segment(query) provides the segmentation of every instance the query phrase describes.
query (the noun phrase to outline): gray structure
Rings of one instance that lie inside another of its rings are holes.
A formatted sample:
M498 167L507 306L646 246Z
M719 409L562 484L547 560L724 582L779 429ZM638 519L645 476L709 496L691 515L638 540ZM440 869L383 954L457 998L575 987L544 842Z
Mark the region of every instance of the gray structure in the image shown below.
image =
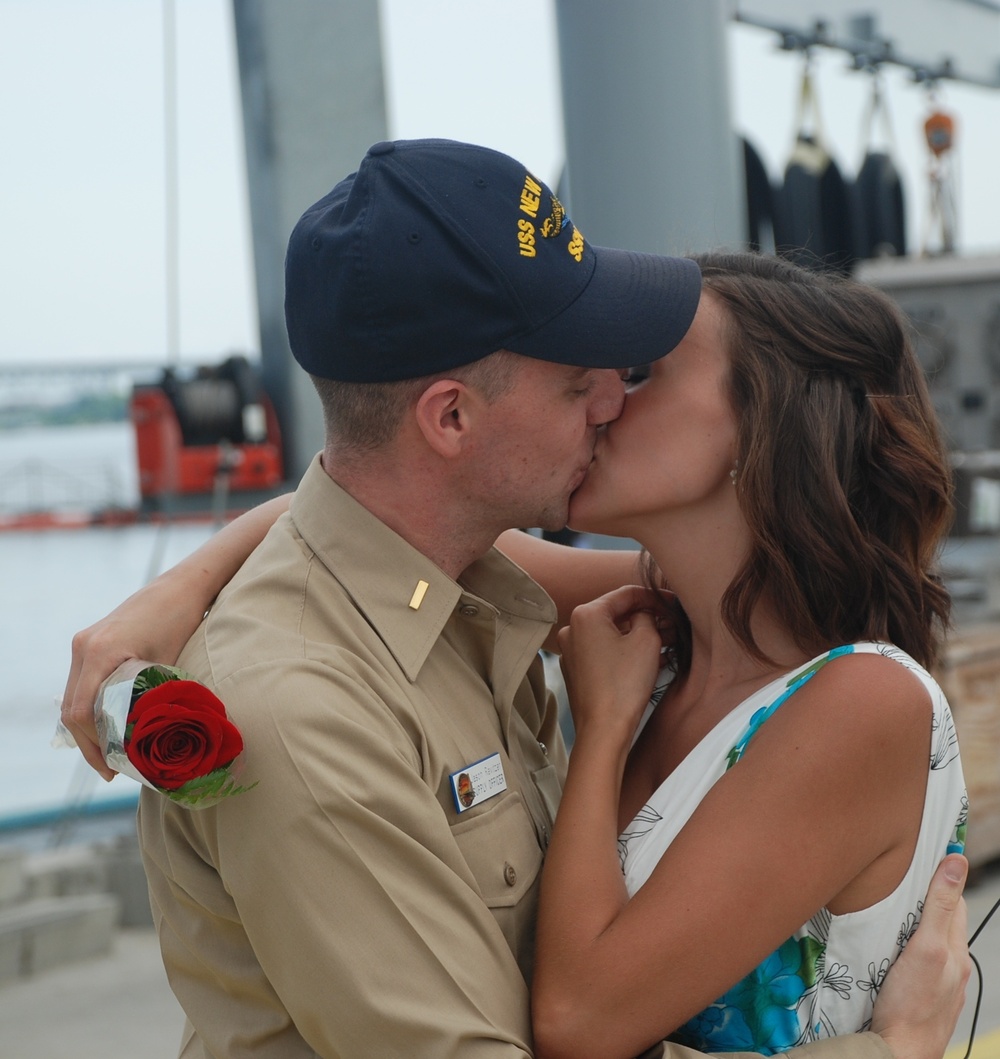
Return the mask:
M1000 256L946 257L861 262L856 277L882 289L900 305L914 327L918 355L926 374L934 403L954 458L957 510L954 536L1000 535Z
M995 0L753 0L725 0L734 19L775 31L782 40L782 48L797 49L816 46L834 48L849 54L856 69L887 63L908 68L917 82L952 80L1000 89L1000 4Z
M264 385L276 408L284 439L286 478L296 482L322 444L324 434L319 401L307 377L293 363L288 346L283 313L284 282L283 263L288 236L303 211L355 167L370 145L388 136L377 0L233 0L241 88Z
M918 355L927 376L935 405L953 452L970 453L1000 450L1000 257L941 257L901 260L878 260L860 263L856 277L882 289L898 303L915 327Z
M724 246L743 246L747 240L740 146L730 116L725 0L631 0L624 4L595 0L556 0L566 151L566 198L574 220L592 243L652 252L682 254Z

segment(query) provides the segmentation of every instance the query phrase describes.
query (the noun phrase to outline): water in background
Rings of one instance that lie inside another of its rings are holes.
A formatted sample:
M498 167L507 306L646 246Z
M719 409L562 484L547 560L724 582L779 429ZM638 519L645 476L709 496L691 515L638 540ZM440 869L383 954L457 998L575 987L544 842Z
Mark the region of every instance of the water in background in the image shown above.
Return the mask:
M136 783L120 776L108 785L83 764L78 751L50 747L58 712L54 702L61 697L69 669L72 635L100 617L158 573L195 549L212 531L210 524L181 524L164 527L145 525L0 533L0 799L0 820L23 812L59 808L72 791L99 800L117 800L139 789ZM133 436L129 423L82 427L38 428L0 432L0 514L36 507L41 496L49 507L82 510L113 504L134 506L137 494Z
M134 432L129 422L118 422L70 427L29 427L0 431L0 516L31 511L87 512L110 507L133 508L138 504L138 484Z

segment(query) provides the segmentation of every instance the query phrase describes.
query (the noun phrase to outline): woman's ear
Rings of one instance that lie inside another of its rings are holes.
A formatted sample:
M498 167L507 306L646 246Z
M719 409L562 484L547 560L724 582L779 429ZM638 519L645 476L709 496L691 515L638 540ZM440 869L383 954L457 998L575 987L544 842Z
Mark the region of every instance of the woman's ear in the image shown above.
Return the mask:
M474 400L474 396L464 383L454 379L440 379L429 385L418 398L415 409L415 417L418 427L432 450L445 458L452 458L460 454L468 438L471 421L470 406Z

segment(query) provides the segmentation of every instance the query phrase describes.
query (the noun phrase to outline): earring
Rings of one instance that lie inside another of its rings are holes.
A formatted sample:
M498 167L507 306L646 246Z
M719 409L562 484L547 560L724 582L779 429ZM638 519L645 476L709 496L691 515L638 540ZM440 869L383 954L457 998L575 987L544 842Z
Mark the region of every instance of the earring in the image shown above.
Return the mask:
M729 473L731 483L734 487L737 483L739 462L737 460L732 468Z

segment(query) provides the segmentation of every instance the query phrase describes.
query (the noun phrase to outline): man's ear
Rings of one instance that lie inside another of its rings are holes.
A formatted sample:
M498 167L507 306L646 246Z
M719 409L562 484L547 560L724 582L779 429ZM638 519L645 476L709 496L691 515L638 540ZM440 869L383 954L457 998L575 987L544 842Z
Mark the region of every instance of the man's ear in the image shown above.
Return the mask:
M416 422L428 445L443 458L452 458L460 454L468 439L472 418L472 407L476 402L476 395L463 383L454 379L440 379L429 385L418 398L415 409Z

